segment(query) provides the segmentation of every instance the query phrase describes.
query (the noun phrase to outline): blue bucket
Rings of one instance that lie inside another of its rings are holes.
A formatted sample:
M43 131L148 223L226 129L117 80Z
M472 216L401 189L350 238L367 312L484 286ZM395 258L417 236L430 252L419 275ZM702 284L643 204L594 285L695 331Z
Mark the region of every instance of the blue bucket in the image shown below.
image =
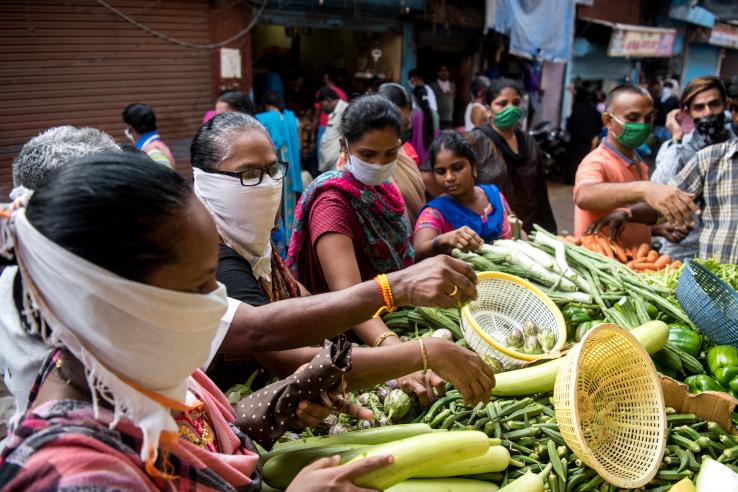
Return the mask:
M687 260L677 285L676 296L680 304L690 319L702 333L718 344L732 345L738 347L738 292L706 268L695 261Z

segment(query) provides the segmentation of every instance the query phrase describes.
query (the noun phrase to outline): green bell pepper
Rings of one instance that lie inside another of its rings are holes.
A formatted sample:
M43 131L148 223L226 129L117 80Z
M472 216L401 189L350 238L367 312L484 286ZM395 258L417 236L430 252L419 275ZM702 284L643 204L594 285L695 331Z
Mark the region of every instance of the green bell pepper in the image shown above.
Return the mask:
M707 353L706 360L709 371L718 383L725 388L724 391L729 391L732 396L738 395L738 348L728 345L719 345L711 347Z
M702 339L701 335L688 326L680 324L669 324L669 341L678 348L691 355L695 358L699 356L700 351L702 344Z
M711 374L715 375L717 370L722 367L738 367L738 349L729 345L716 345L708 351L706 359L709 370Z
M649 302L646 302L645 305L647 313L652 320L653 320L657 319L659 312L658 308L653 304Z
M688 388L691 393L700 393L706 391L726 391L726 389L722 386L712 377L705 375L693 375L685 379L683 383L687 384Z
M565 308L563 312L565 319L569 322L569 326L574 327L578 327L582 323L591 320L591 316L590 311L586 309L579 306L574 305L570 305Z

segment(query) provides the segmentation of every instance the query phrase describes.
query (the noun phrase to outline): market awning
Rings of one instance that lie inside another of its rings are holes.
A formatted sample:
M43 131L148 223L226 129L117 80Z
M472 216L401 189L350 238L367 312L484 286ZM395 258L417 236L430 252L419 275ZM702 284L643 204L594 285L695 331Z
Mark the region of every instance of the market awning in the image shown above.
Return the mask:
M582 20L611 27L612 33L607 52L609 57L633 57L638 58L661 57L671 57L677 33L676 29L651 27L646 26L615 23L597 19L583 18Z

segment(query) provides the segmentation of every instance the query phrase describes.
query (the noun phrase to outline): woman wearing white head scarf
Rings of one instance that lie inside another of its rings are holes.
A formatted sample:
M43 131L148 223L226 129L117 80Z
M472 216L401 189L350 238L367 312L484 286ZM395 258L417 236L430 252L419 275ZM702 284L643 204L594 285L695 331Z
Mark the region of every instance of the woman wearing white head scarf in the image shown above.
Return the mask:
M224 287L216 282L217 237L211 217L178 174L138 155L97 155L57 169L39 186L31 198L24 197L12 213L5 211L0 218L0 257L17 263L22 275L22 321L30 336L40 337L52 350L29 397L29 410L8 440L0 458L0 487L3 491L76 489L233 491L259 489L258 456L243 430L251 429L270 446L274 438L262 429L261 420L282 427L294 418L297 402L282 391L300 382L294 378L269 387L270 391L253 395L233 408L198 367L205 362L227 306ZM289 488L295 491L312 490L311 484L333 480L350 490L357 490L348 479L391 462L389 457L361 462L354 475L327 460L304 472ZM347 407L332 391L350 365L350 348L327 346L321 356L331 359L326 376L332 383L319 388L304 388L312 397L328 390L331 402ZM242 410L249 402L263 401L280 410L281 423L267 411L249 416ZM320 407L306 402L310 415L322 415Z

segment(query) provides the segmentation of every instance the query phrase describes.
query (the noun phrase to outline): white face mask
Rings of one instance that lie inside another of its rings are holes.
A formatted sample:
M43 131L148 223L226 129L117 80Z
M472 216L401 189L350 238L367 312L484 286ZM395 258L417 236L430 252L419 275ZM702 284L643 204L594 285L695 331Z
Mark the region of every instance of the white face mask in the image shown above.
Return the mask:
M219 233L225 244L232 248L249 262L256 277L267 281L271 281L271 258L272 252L270 238L282 197L282 180L276 181L266 174L259 185L246 187L242 185L237 177L204 171L194 168L194 191L213 216Z
M142 459L148 459L150 445L155 448L162 431L177 432L177 427L169 408L151 398L146 392L153 392L181 404L185 403L187 378L209 357L210 347L227 306L225 287L219 284L217 289L205 295L165 289L125 279L66 250L41 234L26 218L24 208L13 214L14 241L25 290L31 297L33 306L52 330L48 344L54 346L61 344L84 365L89 386L98 390L100 395L114 405L116 420L125 415L143 430L145 444L142 448Z
M347 152L348 158L345 168L359 181L368 186L378 186L391 178L397 165L397 159L385 165L369 163L365 162L349 152ZM347 143L345 148L349 149Z

